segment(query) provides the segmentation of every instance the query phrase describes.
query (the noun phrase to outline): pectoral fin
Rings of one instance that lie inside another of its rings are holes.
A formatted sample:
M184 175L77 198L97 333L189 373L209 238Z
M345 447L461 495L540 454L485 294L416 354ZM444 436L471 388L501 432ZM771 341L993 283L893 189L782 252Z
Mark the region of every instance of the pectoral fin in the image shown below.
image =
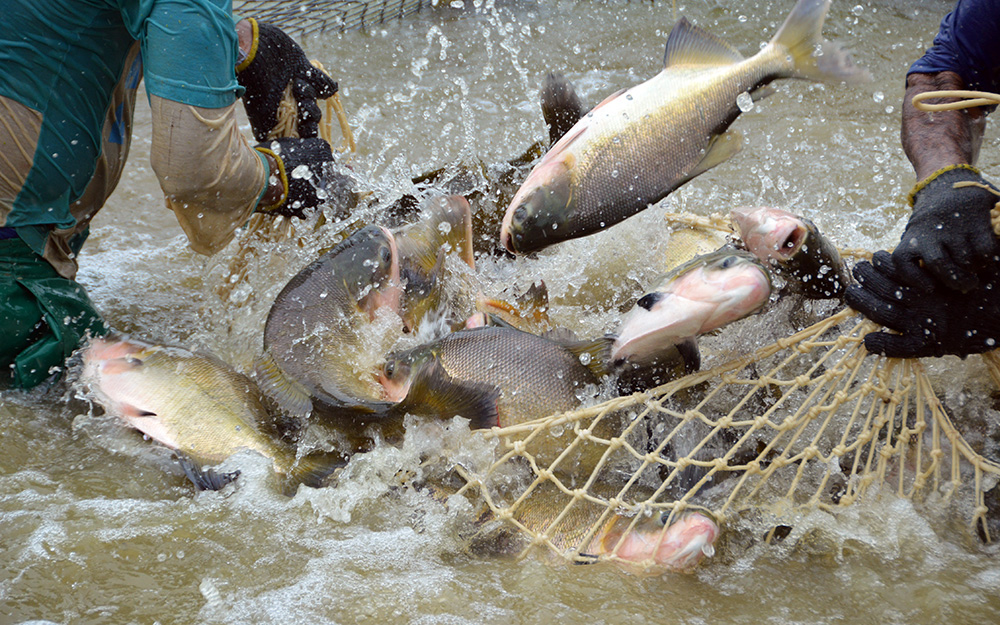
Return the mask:
M204 469L186 455L178 453L177 456L178 461L185 475L195 486L199 490L210 490L215 491L220 490L228 484L232 482L241 474L238 470L230 473L221 473L211 469Z
M472 429L484 429L501 425L498 404L500 393L497 386L454 379L436 359L424 363L414 375L407 395L397 409L419 415L447 419L458 416L470 419Z
M743 139L741 133L731 130L722 133L712 138L702 158L673 188L676 188L714 167L728 160L737 154L742 148Z

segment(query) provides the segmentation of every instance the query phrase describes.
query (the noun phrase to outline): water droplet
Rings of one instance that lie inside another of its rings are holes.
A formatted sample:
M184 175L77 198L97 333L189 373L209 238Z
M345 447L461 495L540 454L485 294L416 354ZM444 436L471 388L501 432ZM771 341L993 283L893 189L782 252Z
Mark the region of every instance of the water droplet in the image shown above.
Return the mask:
M748 92L743 92L737 97L736 101L737 105L741 111L745 113L748 112L754 108L754 103L752 98Z
M884 93L880 91L877 91L873 93L873 98L874 102L878 103L883 101L884 99Z
M592 358L590 354L585 352L580 354L579 359L582 365L587 365L591 362Z
M452 227L450 223L445 221L443 221L439 224L438 229L443 235L447 235L451 231Z

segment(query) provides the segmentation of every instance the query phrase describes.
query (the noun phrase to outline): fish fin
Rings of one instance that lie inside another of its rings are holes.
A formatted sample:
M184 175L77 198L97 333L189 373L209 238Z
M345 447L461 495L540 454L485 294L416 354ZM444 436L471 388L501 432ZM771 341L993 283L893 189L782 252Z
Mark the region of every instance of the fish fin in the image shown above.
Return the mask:
M727 65L744 61L744 56L727 42L689 22L686 17L681 17L668 35L664 59L664 67L670 67L676 65Z
M674 188L678 187L714 167L730 159L741 150L743 141L742 134L737 131L729 130L713 137L710 142L701 161L700 160Z
M281 411L290 415L298 417L308 415L313 407L309 392L298 382L287 375L276 362L271 354L265 351L257 360L254 365L255 378L264 396L272 402Z
M598 339L586 341L579 341L573 344L563 345L566 349L578 357L583 364L599 379L611 373L611 351L616 337L607 335Z
M691 337L678 342L675 346L677 350L684 362L686 373L692 373L699 370L701 365L700 352L698 346L696 337Z
M211 469L204 469L197 463L186 455L178 453L177 459L185 475L195 486L199 490L209 490L216 491L220 490L228 484L234 481L240 474L239 470L229 473L221 473Z
M300 484L315 488L326 486L329 478L338 470L346 466L348 459L343 453L319 450L311 452L298 459L288 476L287 490L294 490Z
M419 368L414 374L407 397L398 405L398 410L445 419L458 416L470 419L472 429L486 429L500 425L498 401L500 394L499 389L494 385L454 379L437 360L430 360Z
M495 327L521 331L516 326L508 322L498 315L491 313L482 313L486 315L486 326Z
M450 246L468 266L474 268L472 224L471 209L466 199L459 195L439 197L429 200L420 220L395 234L400 257L405 262L415 262L425 273L433 270L437 261L438 251L442 246ZM447 228L441 228L442 224L448 224Z
M544 81L540 96L543 118L549 130L550 145L553 145L573 127L585 113L583 105L576 93L574 87L561 73L548 73Z
M849 53L838 44L823 39L821 29L830 4L830 0L799 0L768 45L787 49L793 63L788 76L824 82L839 82L852 83L867 82L871 80L871 76L867 70L854 64ZM818 47L822 52L815 54Z

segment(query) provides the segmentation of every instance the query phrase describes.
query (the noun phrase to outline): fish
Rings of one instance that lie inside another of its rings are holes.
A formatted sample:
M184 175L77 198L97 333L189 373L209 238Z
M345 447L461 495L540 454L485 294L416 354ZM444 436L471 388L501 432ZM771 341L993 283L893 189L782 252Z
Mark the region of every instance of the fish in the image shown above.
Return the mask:
M204 469L222 462L239 451L249 449L271 460L274 471L288 481L285 486L294 489L299 483L318 488L346 460L342 455L319 453L298 458L296 447L281 436L276 420L267 410L263 396L254 381L216 358L179 347L154 344L128 338L95 338L84 348L81 379L104 408L150 438L179 454L186 474L199 488L217 490L233 479L235 474L220 475Z
M397 410L423 416L450 418L457 415L470 419L472 429L510 426L580 407L589 387L598 385L603 360L595 354L610 347L610 339L562 343L503 325L459 330L432 342L387 356L378 377L388 399L399 402Z
M633 526L634 517L616 512L602 518L608 506L606 502L578 501L567 509L568 498L548 481L533 487L530 496L519 500L509 511L511 524L496 525L497 517L487 508L480 513L471 536L473 549L478 552L495 554L516 553L528 545L530 535L544 535L559 552L575 555L575 562L586 564L609 559L626 570L650 573L690 572L707 557L713 556L720 529L710 513L694 510L687 510L676 515L672 522L668 513L640 519ZM587 489L592 495L604 500L604 491L615 497L619 491L598 480ZM448 491L439 487L427 487L432 497L445 502Z
M770 276L762 263L750 253L728 246L709 254L698 256L665 274L652 290L640 298L622 321L610 354L613 363L620 367L623 363L644 364L660 360L675 361L678 349L683 360L692 361L695 354L688 353L693 339L760 310L769 300L771 289Z
M398 316L401 310L402 288L398 250L393 234L382 226L367 226L357 231L295 275L276 297L265 322L262 354L255 364L256 379L267 396L283 411L292 416L303 417L315 411L327 415L353 413L379 413L388 407L375 377L377 363L399 336L387 331L383 336L369 330L373 320L384 311L389 314L388 323L401 334L403 322Z
M444 270L445 259L448 254L454 254L471 269L475 268L473 248L471 210L468 201L461 195L432 197L425 202L420 219L416 222L393 231L399 255L400 271L403 282L401 315L406 328L412 332L430 312L440 308L445 300Z
M668 35L663 71L647 81L609 96L575 124L535 165L507 208L501 227L500 244L513 254L532 253L559 242L580 237L608 228L658 202L680 186L736 154L741 149L741 135L728 129L741 112L740 102L769 94L768 83L781 78L858 82L869 79L866 71L854 65L846 51L821 37L820 30L831 0L799 0L772 40L753 57L745 58L726 42L681 18Z
M738 227L742 240L749 251L778 271L787 281L790 288L810 299L840 298L850 282L847 268L841 257L837 248L830 239L823 235L811 220L782 209L769 207L742 207L731 210L731 219Z

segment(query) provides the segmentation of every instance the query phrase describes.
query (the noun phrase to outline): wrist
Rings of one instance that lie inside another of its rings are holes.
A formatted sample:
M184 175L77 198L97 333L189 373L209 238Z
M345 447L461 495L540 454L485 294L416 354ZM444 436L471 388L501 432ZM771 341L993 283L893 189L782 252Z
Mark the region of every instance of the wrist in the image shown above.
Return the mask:
M907 197L909 204L912 208L915 204L917 194L936 181L946 178L957 178L963 180L981 179L981 174L980 170L968 164L953 164L942 167L931 173L917 183L909 193Z
M271 150L256 146L257 151L262 154L268 166L268 172L265 190L258 201L257 210L265 212L275 209L284 203L288 194L288 181L283 162Z
M239 21L236 25L236 30L238 37L238 57L236 71L238 73L246 69L256 56L259 39L259 29L257 21L253 18L247 18Z

